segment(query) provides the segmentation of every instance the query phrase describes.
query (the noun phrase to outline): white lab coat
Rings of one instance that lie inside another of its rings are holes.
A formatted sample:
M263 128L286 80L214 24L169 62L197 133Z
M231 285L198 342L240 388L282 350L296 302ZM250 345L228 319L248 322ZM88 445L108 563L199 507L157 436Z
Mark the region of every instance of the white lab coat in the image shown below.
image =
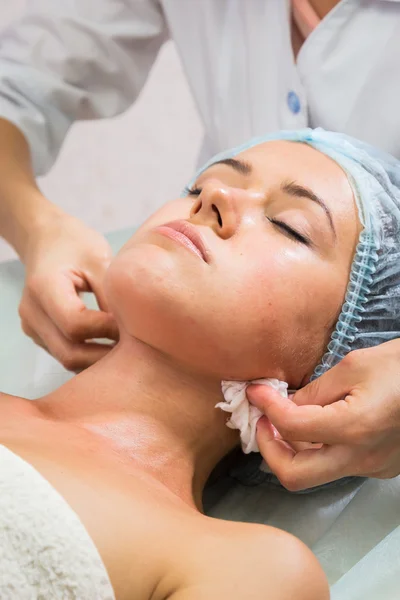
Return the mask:
M169 36L174 39L204 126L206 144L202 153L202 158L258 135L275 130L317 126L344 132L366 140L400 157L400 0L341 0L306 40L295 64L290 41L288 0L30 0L29 11L23 19L3 33L0 39L0 115L21 128L30 145L36 174L44 174L53 163L69 128L75 120L111 117L122 112L132 104L142 88L160 47Z

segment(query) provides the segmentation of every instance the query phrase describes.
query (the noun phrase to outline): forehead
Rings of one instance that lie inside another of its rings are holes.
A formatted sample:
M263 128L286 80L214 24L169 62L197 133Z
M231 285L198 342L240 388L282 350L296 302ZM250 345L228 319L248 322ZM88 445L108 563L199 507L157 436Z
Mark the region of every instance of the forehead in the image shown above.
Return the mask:
M346 174L342 168L334 160L312 147L304 143L284 141L272 141L260 144L241 153L236 157L249 162L253 168L252 183L269 184L279 184L283 181L294 180L303 185L309 187L317 194L322 196L334 207L340 199L341 205L346 204L353 209L355 205L354 195Z

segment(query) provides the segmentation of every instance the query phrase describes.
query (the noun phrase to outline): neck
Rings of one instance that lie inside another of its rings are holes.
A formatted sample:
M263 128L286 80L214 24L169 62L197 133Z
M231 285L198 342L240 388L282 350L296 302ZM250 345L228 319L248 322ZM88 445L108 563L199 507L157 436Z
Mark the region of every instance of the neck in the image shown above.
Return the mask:
M225 426L226 416L213 407L221 398L220 382L188 372L157 351L136 340L124 337L118 345L106 358L75 377L57 390L39 401L40 408L51 418L68 422L85 429L100 438L103 444L134 468L139 467L160 481L186 502L201 509L201 498L204 485L213 468L238 442L238 434Z

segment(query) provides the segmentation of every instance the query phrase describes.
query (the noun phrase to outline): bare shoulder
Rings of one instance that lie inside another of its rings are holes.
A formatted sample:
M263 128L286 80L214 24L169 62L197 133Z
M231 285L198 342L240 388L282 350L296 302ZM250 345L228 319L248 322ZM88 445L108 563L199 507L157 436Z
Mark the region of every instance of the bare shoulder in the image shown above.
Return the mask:
M35 402L16 396L14 396L0 392L0 438L4 433L7 439L12 431L14 433L21 429L21 423L25 422L28 419L32 420L32 417L36 417L40 415Z
M167 597L171 600L292 600L329 600L329 591L326 578L315 556L300 540L281 530L263 525L215 521L210 519L201 536L194 543L191 554L183 560L186 571L181 585Z
M12 417L12 416L27 415L34 415L38 413L34 402L18 396L14 396L0 391L0 409L2 412L2 416L5 415Z

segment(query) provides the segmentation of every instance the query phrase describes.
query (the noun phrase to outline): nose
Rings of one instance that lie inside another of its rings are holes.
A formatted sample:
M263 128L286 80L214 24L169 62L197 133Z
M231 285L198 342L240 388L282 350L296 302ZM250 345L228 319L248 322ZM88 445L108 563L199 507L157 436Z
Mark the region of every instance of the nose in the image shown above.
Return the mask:
M218 181L209 181L204 184L199 195L196 199L191 209L190 218L193 223L200 225L205 225L211 227L220 238L227 239L235 234L239 227L245 212L248 208L250 199L248 190L234 188L224 185Z

